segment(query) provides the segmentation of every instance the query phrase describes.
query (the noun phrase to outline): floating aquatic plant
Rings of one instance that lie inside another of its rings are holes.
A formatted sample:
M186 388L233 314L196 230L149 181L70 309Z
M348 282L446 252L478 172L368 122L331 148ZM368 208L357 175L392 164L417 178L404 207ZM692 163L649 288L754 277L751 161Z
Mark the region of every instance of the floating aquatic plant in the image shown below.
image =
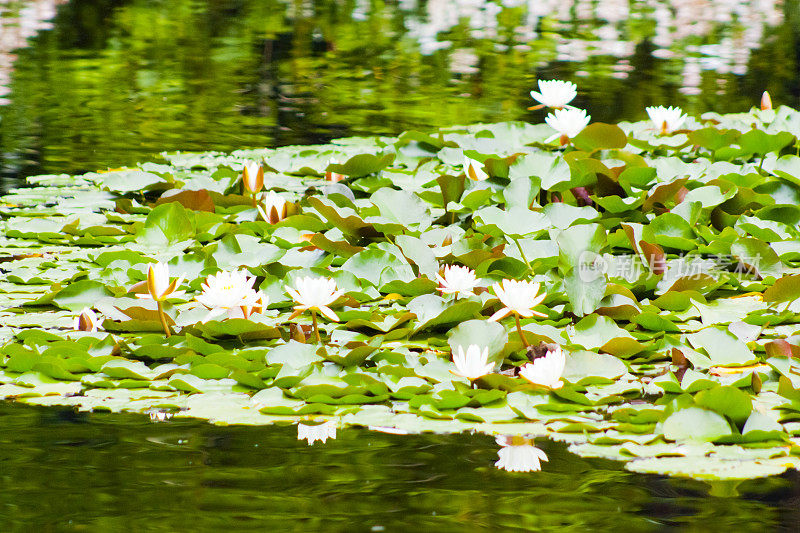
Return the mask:
M488 347L481 348L479 345L471 344L465 350L463 346L458 345L453 355L453 363L455 367L453 374L466 378L472 381L485 375L491 372L494 366L493 363L488 362Z
M454 265L448 265L443 268L441 274L436 272L436 279L440 285L438 290L444 294L453 294L456 298L459 296L474 296L474 290L478 282L474 270L464 266Z
M224 314L229 318L248 318L253 309L257 307L261 309L265 306L266 298L262 292L252 289L256 279L248 276L244 271L237 271L227 272L223 271L213 275L209 276L202 285L202 293L195 299L209 310L204 319L205 320Z
M41 405L71 405L84 410L132 411L151 415L155 422L193 416L225 425L312 421L398 433L476 431L504 437L497 466L511 471L537 471L546 456L525 439L546 437L566 442L575 454L623 460L629 470L712 479L736 479L772 475L798 464L800 396L800 274L800 159L797 155L800 111L770 106L728 116L709 113L654 128L643 108L640 123L594 124L584 112L561 109L575 118L562 146L547 144L553 130L548 124L500 123L406 132L396 137L341 139L326 145L243 150L230 154L166 154L165 160L131 169L78 176L39 176L4 198L0 258L3 264L0 397ZM253 165L263 161L264 191ZM327 319L320 334L319 314Z
M517 330L524 345L529 346L522 331L520 323L520 317L529 318L533 316L545 317L546 315L533 309L545 299L546 293L539 293L541 284L533 282L504 279L499 283L495 283L493 287L494 292L504 307L499 310L489 317L489 321L497 321L513 313L516 323Z
M328 307L345 292L337 289L335 281L329 278L305 276L296 280L295 287L286 286L286 290L292 297L296 303L294 317L307 310L311 312L314 332L317 342L321 342L317 320L317 311L334 322L339 322L339 317Z
M158 315L162 325L166 337L170 337L171 333L162 304L169 298L181 298L186 292L178 289L184 278L184 275L170 281L169 266L165 263L159 262L150 265L149 264L146 283L147 293L136 293L136 298L150 299L154 300L157 305Z
M567 106L577 95L577 85L571 82L559 80L539 80L538 85L539 91L531 91L530 96L541 104L529 108L529 110L539 109L543 107L548 107L556 109L561 109Z
M554 389L562 387L563 383L561 379L566 363L566 357L561 347L557 346L553 349L548 348L544 356L539 357L519 368L518 374L531 383Z

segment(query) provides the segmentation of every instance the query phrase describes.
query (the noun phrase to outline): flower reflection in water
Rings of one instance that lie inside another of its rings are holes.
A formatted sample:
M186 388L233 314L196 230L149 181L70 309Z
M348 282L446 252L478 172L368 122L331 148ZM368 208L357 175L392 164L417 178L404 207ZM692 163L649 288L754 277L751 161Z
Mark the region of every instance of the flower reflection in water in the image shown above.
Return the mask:
M519 436L497 436L496 441L501 447L498 451L499 460L494 463L497 468L511 472L518 472L541 471L541 461L549 461L544 451L533 445L533 439Z
M314 424L299 422L297 426L298 432L298 440L307 440L309 445L311 445L318 440L325 444L328 438L332 439L336 439L336 425L332 422L328 421L318 424Z
M13 64L16 57L15 50L27 46L29 38L33 37L38 31L52 28L52 23L48 21L55 17L57 6L67 0L35 0L27 2L12 2L8 0L0 0L0 106L10 102L4 96L11 91L8 87L13 69Z
M155 411L150 411L149 415L151 421L156 422L164 422L172 418L174 414L170 412L159 410L153 410Z

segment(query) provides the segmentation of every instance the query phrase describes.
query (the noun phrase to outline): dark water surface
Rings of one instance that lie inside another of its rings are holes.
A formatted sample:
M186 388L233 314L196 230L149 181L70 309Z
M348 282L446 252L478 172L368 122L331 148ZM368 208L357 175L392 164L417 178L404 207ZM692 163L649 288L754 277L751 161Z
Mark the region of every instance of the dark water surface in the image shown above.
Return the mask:
M646 105L680 105L693 114L747 110L767 88L777 104L800 105L797 56L800 19L797 0L602 1L534 0L481 1L185 0L45 0L37 2L0 2L0 174L12 183L29 174L86 171L146 161L162 150L217 150L321 142L340 136L385 134L479 121L542 120L544 113L526 110L537 78L574 80L582 90L575 104L587 108L596 120L644 119ZM800 479L796 472L765 480L714 484L627 473L618 463L574 457L561 444L540 442L550 458L541 473L512 474L495 469L498 445L488 436L396 436L353 429L339 431L337 439L311 446L297 440L296 427L215 427L199 421L173 420L161 424L133 415L77 414L69 410L0 403L0 531L473 531L658 531L674 527L692 531L797 531L800 527ZM46 20L58 8L50 30Z
M490 436L397 436L355 429L339 430L336 439L310 446L297 439L295 427L216 427L199 421L175 420L155 424L142 415L78 414L69 409L37 408L5 403L0 405L0 526L3 531L427 531L658 531L673 527L694 531L798 531L800 490L796 473L764 480L713 484L626 473L617 462L577 458L558 443L540 443L551 459L540 473L508 473L494 468L498 447ZM725 496L709 498L709 490Z
M481 121L543 120L543 111L527 111L536 79L560 78L575 81L581 89L575 105L588 109L595 121L643 120L646 105L681 105L692 114L748 110L768 88L776 104L799 105L798 64L800 13L797 0L115 0L1 0L0 9L0 91L0 161L0 173L9 180L37 173L80 172L137 163L165 150L232 150L236 148L324 142L340 136L385 134ZM58 8L52 27L29 40L30 47L4 55L4 49L22 44Z

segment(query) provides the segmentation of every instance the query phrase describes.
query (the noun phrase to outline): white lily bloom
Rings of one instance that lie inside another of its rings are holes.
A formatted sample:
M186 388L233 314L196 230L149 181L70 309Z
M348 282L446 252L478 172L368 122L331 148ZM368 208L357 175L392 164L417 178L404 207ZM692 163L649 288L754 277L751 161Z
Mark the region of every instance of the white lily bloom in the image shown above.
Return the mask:
M544 119L547 124L558 132L546 140L548 143L560 137L562 138L562 144L566 144L565 139L569 139L578 135L590 122L591 116L586 114L585 110L573 108L566 108L564 109L557 109Z
M577 96L577 85L571 82L556 80L538 80L539 92L533 91L530 92L531 97L546 107L561 109L566 106Z
M493 314L489 319L491 321L497 321L513 313L522 317L529 318L535 315L543 317L547 315L534 311L532 308L540 304L546 298L546 293L538 294L540 286L538 282L520 281L505 279L500 283L494 283L493 288L495 293L505 307Z
M450 370L454 374L473 380L492 372L495 364L488 362L488 347L485 347L482 352L478 345L472 344L467 347L466 353L461 345L456 346L456 352L453 356L453 362L455 366L455 371Z
M336 425L332 422L328 421L321 424L312 425L299 422L297 426L298 432L298 440L307 440L309 445L311 445L318 440L325 444L328 438L336 439Z
M169 266L165 263L159 262L148 266L147 285L148 293L137 293L136 297L144 299L152 299L158 302L166 300L168 298L178 298L184 295L185 291L176 289L182 282L185 276L181 276L170 282Z
M465 156L464 158L463 169L468 178L474 181L484 181L489 178L488 174L483 169L483 165L477 161Z
M73 329L77 331L96 332L98 329L99 320L97 315L91 308L84 307L79 315L74 319Z
M303 277L295 280L295 288L288 286L286 288L287 293L293 298L298 305L294 308L297 313L306 310L318 311L333 321L339 321L338 317L328 306L341 296L345 292L342 290L337 290L336 282L332 279L324 277Z
M652 122L659 131L663 134L672 132L680 128L689 115L683 113L681 107L672 107L666 108L662 106L656 107L647 107L646 110Z
M248 162L243 165L242 178L246 192L257 193L264 187L264 174L263 167L259 164L255 162Z
M259 298L265 298L262 292L253 290L254 278L250 277L243 271L223 272L225 271L207 277L202 286L202 294L196 296L196 300L207 308L209 312L204 319L205 321L222 314L227 313L229 318L247 318L251 309L257 305Z
M553 389L562 387L563 383L560 379L563 373L566 361L566 357L559 345L555 350L549 350L545 356L534 359L533 363L528 363L519 369L519 375L531 383L544 386Z
M443 276L437 273L436 278L441 285L438 290L445 294L470 295L474 295L473 290L477 283L475 271L465 266L453 265L444 266L443 272Z
M269 191L263 195L261 205L257 205L258 210L264 220L273 224L282 220L286 217L287 211L287 203L285 199L273 191Z
M499 460L495 464L496 467L510 472L518 472L541 471L541 461L549 461L544 451L531 444L529 439L498 437L496 441L501 447L498 451ZM508 444L509 441L514 442L518 440L525 442L522 444Z

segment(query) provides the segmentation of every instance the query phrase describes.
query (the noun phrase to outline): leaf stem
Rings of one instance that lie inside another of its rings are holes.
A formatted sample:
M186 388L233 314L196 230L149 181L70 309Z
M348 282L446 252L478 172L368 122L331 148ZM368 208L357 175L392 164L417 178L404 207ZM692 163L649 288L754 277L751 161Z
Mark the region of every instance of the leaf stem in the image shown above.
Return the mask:
M530 273L534 272L533 271L532 267L525 255L521 246L519 243L518 239L511 237L514 242L520 254Z
M317 311L311 309L313 326L317 343L321 343L321 338L319 332L317 317L316 312Z
M523 333L520 322L519 315L515 313L514 314L518 333L526 349L527 350L530 346L526 338Z
M165 333L166 338L169 338L171 335L169 327L167 323L165 314L163 310L163 306L162 302L157 300L156 302L160 320Z

